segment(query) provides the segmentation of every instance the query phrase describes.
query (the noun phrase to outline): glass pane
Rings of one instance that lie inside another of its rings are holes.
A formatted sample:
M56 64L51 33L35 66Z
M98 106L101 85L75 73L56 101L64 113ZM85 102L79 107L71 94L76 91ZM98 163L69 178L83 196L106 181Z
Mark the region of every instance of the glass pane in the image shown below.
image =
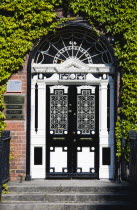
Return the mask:
M42 165L42 147L34 147L34 165Z
M88 87L84 86L86 87L81 87L81 90L78 86L77 104L77 130L82 134L90 134L91 132L91 131L95 130L95 95L91 94L93 88L89 86Z
M103 149L102 154L103 154L102 161L103 165L111 165L111 153L110 148L103 148L102 151Z
M54 93L50 95L50 134L67 134L68 130L68 125L67 121L68 117L68 96L65 92L65 88L63 91L63 87L62 85L61 89L54 89Z

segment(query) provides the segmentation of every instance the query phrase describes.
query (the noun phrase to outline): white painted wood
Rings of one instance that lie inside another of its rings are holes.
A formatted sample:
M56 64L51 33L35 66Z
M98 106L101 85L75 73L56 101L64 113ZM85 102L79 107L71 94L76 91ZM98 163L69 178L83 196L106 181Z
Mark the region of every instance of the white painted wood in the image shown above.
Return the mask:
M31 162L30 170L31 172L31 177L34 178L45 178L45 164L46 166L45 159L45 137L46 139L45 132L45 128L46 124L45 119L46 112L45 114L46 108L45 109L46 103L46 94L45 82L42 80L38 80L37 81L38 77L35 77L33 81L32 79L31 92L31 132ZM42 155L42 165L34 165L34 147L42 147L43 152ZM36 82L38 85L38 130L36 133L35 128L35 86Z
M62 149L64 148L61 147L55 147L55 151L52 152L51 150L50 155L50 167L53 168L51 167L55 168L55 172L62 172L63 170L63 168L67 168L67 151L63 151Z
M114 174L114 144L110 145L111 142L109 142L109 137L107 129L107 100L111 100L109 99L107 99L107 95L108 79L103 79L105 80L101 80L100 84L99 95L99 124L100 132L99 137L100 135L99 142L99 166L100 164L99 171L99 176L100 180L102 178L112 179ZM102 148L105 147L110 147L111 149L111 165L103 165L102 162ZM105 75L104 78L106 78ZM111 94L113 94L112 92ZM112 98L112 95L111 96ZM113 96L114 98L114 95ZM112 108L113 110L113 107Z
M100 131L100 137L108 137L107 124L107 92L108 80L101 80L99 91L99 115ZM108 139L104 140L107 141L108 141Z
M38 144L38 141L36 145L34 144L31 145L31 176L32 180L34 178L43 178L44 180L45 176L45 163L46 165L45 160L45 144L41 145L43 144ZM34 148L36 147L42 147L42 155L43 153L42 160L42 165L34 165Z
M99 127L100 131L99 138L99 149L100 153L99 158L99 179L103 178L109 179L113 178L114 172L114 84L113 80L110 76L109 79L95 78L92 74L92 72L97 72L97 68L99 68L99 72L104 72L102 73L110 72L112 67L108 65L108 66L102 64L100 65L89 65L91 71L86 75L86 80L82 81L78 80L70 81L72 80L59 80L59 75L57 72L56 65L45 65L43 71L43 66L35 66L37 64L32 65L36 67L38 72L45 72L50 69L50 71L55 72L50 78L43 77L45 78L43 80L39 80L37 75L34 76L32 80L31 95L31 174L32 178L45 178L45 172L46 164L41 166L34 166L33 162L33 147L36 146L42 145L44 151L43 156L44 160L46 159L46 155L45 151L46 145L46 121L45 123L46 115L46 84L57 85L68 85L72 84L83 85L100 85L99 92ZM62 167L67 167L66 162L67 164L67 152L61 152L62 148L56 150L56 154L54 156L52 151L51 154L53 168L55 164L57 171L62 172ZM92 167L93 157L90 159L91 152L86 151L79 156L79 162L78 167L82 166L84 170L89 172L89 168ZM40 122L37 134L34 129L35 117L35 83L37 82L39 90L39 113L40 111L39 120ZM102 147L111 147L111 166L102 166ZM107 100L110 100L110 130L108 136L107 125ZM108 81L110 85L110 97L111 98L107 99L107 91ZM58 162L62 165L57 166ZM86 165L84 164L90 164L90 167ZM62 164L60 161L64 159ZM77 67L77 72L79 71ZM82 72L82 69L79 70ZM77 153L80 154L80 152Z
M68 87L67 86L59 85L56 86L56 85L52 86L50 88L50 93L54 93L54 90L59 89L63 89L64 91L64 93L68 93Z
M94 168L95 160L94 156L94 152L92 152L90 151L90 147L82 147L82 151L78 152L77 153L77 168L82 168L82 172L90 172L90 168Z
M71 58L72 59L67 59L67 60L60 64L39 64L33 63L32 65L31 72L34 73L38 72L39 73L59 73L74 72L72 73L76 72L79 73L77 72L83 73L81 72L90 73L114 73L114 67L110 64L86 64L83 62L77 59Z
M77 93L80 94L81 92L81 90L86 89L90 89L91 91L91 93L95 93L95 88L97 87L89 86L78 86L77 89Z
M103 178L108 179L112 179L114 175L114 145L108 144L101 144L100 147L100 156L101 158L103 154L102 153L102 149L108 147L111 149L111 165L103 165L102 162L102 158L100 159L101 163L100 161L99 175L100 180L101 179L105 179Z

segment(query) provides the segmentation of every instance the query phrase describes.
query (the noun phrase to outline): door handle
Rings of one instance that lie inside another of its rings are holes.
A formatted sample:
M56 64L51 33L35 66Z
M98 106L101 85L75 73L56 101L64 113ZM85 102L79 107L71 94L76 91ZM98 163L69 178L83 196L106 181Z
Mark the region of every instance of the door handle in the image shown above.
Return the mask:
M76 142L76 139L74 139L74 142Z

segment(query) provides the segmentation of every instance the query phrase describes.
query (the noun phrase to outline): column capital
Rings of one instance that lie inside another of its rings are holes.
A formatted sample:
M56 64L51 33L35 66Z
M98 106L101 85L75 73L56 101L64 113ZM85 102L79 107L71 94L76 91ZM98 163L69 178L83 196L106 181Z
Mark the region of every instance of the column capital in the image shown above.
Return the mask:
M107 88L108 82L108 80L101 80L100 85L101 88Z

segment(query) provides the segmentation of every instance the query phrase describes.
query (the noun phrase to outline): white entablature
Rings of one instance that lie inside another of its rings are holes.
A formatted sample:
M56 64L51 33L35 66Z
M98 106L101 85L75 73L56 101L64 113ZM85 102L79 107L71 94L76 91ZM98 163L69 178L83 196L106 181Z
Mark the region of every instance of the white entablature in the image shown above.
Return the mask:
M114 73L114 69L112 65L108 64L86 64L79 60L74 58L70 58L60 64L37 64L33 63L31 69L32 73L68 73L72 72L73 73L105 73L112 74Z

